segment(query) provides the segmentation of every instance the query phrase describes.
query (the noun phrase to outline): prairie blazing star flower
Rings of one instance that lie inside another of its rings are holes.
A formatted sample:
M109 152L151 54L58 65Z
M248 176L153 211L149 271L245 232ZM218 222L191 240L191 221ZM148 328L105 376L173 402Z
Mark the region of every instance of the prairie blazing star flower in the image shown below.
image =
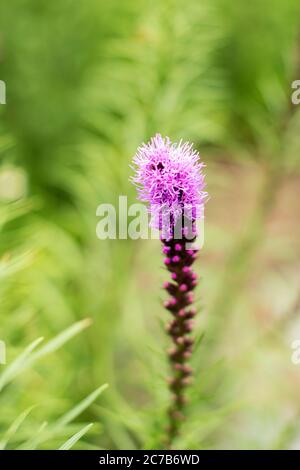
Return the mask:
M142 144L133 160L135 173L131 180L137 187L139 199L149 204L149 210L152 217L151 224L161 231L162 250L164 257L164 265L170 273L171 280L164 283L163 287L170 296L164 303L165 308L171 313L172 317L166 328L167 333L171 337L173 345L168 351L168 356L171 368L171 376L168 381L170 390L172 394L172 400L168 410L167 446L171 447L174 439L178 435L181 422L184 418L184 409L186 401L185 389L191 382L192 370L188 362L192 354L193 340L191 335L194 326L193 319L197 313L193 306L193 291L197 285L197 276L192 270L192 266L197 256L197 250L190 247L190 243L196 239L197 233L195 222L198 218L203 217L203 210L207 195L204 191L205 184L202 170L204 165L200 160L198 152L188 143L172 144L168 137L164 138L158 134L147 144ZM166 209L169 214L169 225L166 231L163 213ZM157 207L160 211L157 218ZM186 219L190 223L186 226Z
M204 165L200 160L199 154L190 143L181 141L177 144L173 144L168 137L164 138L158 133L148 144L144 144L139 148L133 160L135 173L131 180L137 187L138 195L140 200L148 203L151 216L151 225L161 230L166 237L175 235L176 226L180 227L184 224L184 220L194 221L203 216L203 207L207 194L204 190L205 184L202 169ZM177 236L181 238L181 230Z

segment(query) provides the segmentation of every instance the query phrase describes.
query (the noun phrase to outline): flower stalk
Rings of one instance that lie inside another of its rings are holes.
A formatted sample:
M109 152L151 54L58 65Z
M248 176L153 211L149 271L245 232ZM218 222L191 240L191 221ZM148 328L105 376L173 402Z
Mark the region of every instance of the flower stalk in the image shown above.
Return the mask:
M171 280L164 283L164 288L168 293L170 297L164 304L166 309L171 313L172 317L171 321L167 325L166 330L171 338L173 345L168 351L168 355L172 374L169 380L169 386L172 396L172 401L169 407L168 414L169 423L167 429L167 445L170 447L175 437L178 436L181 423L184 419L184 409L186 402L185 388L192 382L192 369L189 364L189 360L192 354L193 338L191 335L194 327L194 318L196 314L196 310L192 306L193 300L193 291L197 284L197 275L193 272L192 267L197 255L197 249L187 249L186 247L189 242L185 237L180 241L175 239L163 240L163 252L166 256L164 262L170 274Z
M190 143L181 141L177 144L172 144L169 138L164 138L158 134L147 144L143 144L138 150L133 160L135 173L131 180L137 187L139 199L148 203L152 227L159 229L161 233L162 249L165 257L164 263L170 274L170 280L164 283L164 288L170 296L164 305L172 317L166 328L167 332L173 343L168 353L171 370L169 385L172 397L168 410L167 446L172 448L172 443L179 433L184 414L186 399L185 389L192 381L192 369L189 364L189 360L192 354L193 340L192 333L194 325L193 319L196 313L193 303L193 291L197 284L197 277L191 268L197 256L197 250L193 245L197 235L196 220L203 218L204 206L207 194L204 190L205 184L202 169L204 165L200 160L200 156Z

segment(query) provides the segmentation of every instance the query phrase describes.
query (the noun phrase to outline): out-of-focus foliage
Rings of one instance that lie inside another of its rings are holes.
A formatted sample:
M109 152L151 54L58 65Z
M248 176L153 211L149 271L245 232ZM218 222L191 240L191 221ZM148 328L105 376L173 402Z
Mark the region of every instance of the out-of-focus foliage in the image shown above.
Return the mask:
M109 0L51 0L11 0L0 5L0 80L6 81L7 104L0 107L0 337L7 345L7 366L0 365L0 382L13 364L24 369L0 390L0 446L11 448L148 448L162 446L168 395L165 380L169 371L164 352L168 345L162 326L167 319L161 307L163 273L158 240L98 240L95 231L97 222L96 209L101 202L118 204L119 195L126 194L132 203L136 194L129 183L130 161L137 145L158 131L175 139L184 138L195 142L207 164L210 199L207 207L205 245L197 266L203 279L198 290L199 303L198 339L194 357L195 383L190 392L189 416L176 446L183 448L281 448L299 446L299 369L291 363L291 341L297 338L297 314L299 310L299 210L295 201L299 196L300 106L291 105L292 82L300 77L300 6L297 0L255 0L248 2L217 0ZM55 347L38 356L44 346L35 341L39 338L66 338ZM93 324L70 342L63 332L84 330L86 316ZM90 395L101 383L109 383L109 389L98 399L101 389ZM34 439L39 428L41 440ZM75 421L82 411L81 423Z

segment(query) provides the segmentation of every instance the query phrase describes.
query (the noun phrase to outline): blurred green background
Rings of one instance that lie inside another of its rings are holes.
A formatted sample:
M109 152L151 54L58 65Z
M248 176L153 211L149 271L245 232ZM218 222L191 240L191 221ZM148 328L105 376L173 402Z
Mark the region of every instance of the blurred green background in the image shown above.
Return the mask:
M292 82L300 78L300 5L298 0L231 0L76 0L11 0L0 5L0 77L7 85L6 105L0 105L0 339L7 344L7 365L0 365L0 449L71 448L145 449L161 447L169 396L165 382L169 370L164 351L170 345L162 327L168 318L162 307L163 294L160 283L165 279L158 240L98 240L96 236L96 207L105 202L116 204L122 193L133 203L137 195L128 180L131 173L129 166L137 146L158 131L176 141L181 138L193 141L207 164L207 189L211 197L206 209L205 244L195 267L201 278L198 294L197 345L193 359L195 382L189 393L188 417L175 447L186 449L216 448L249 449L300 448L300 367L291 362L293 340L300 339L300 225L299 221L300 173L300 106L291 105ZM97 388L108 382L108 389Z

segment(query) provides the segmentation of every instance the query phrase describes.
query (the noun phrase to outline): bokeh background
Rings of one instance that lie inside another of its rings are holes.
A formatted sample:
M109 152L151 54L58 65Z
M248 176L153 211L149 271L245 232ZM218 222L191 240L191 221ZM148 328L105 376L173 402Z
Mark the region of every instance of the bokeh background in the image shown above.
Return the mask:
M96 207L103 202L117 204L119 195L125 195L134 203L136 192L129 182L131 159L140 143L159 131L176 141L181 138L193 141L207 165L207 189L211 197L206 207L205 244L195 267L202 278L197 293L197 345L193 360L195 383L189 394L188 418L175 446L184 449L221 448L239 449L300 448L300 366L292 363L292 342L300 338L300 208L300 106L291 105L292 82L300 78L300 5L298 0L186 0L51 0L11 0L0 5L0 78L7 86L7 104L0 107L0 338L7 346L7 365L0 365L0 447L13 449L68 448L148 449L161 447L169 396L165 382L169 370L164 351L169 343L162 327L168 318L162 307L162 282L165 278L158 240L98 240L96 236Z

